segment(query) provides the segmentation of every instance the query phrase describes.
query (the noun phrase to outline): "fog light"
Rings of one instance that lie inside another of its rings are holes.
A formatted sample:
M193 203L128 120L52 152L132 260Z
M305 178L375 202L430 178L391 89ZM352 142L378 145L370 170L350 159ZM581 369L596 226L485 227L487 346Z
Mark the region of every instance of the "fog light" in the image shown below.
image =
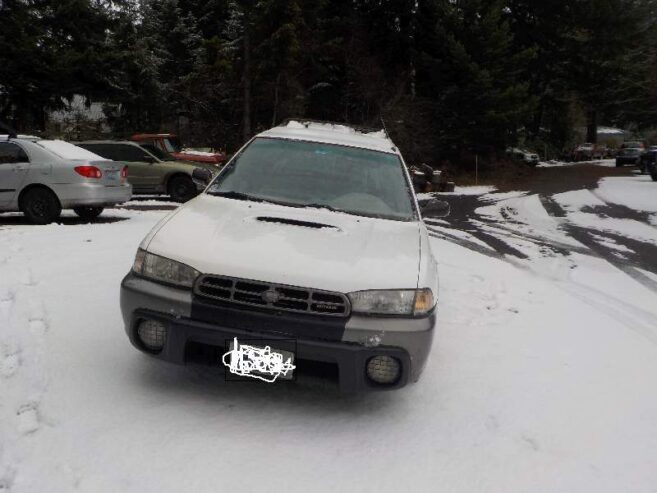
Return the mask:
M392 384L397 382L401 373L401 367L399 361L393 357L382 355L371 357L367 364L367 376L374 382L380 384Z
M137 333L139 338L142 343L148 350L155 351L160 351L164 346L166 339L166 327L161 322L153 320L144 320L139 323Z

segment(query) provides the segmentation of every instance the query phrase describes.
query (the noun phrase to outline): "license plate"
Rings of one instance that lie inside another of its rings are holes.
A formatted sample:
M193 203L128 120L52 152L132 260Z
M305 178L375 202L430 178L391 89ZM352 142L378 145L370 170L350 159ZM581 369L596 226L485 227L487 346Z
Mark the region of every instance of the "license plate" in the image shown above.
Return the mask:
M118 181L120 175L120 171L116 170L107 170L109 171L105 171L105 175L109 181Z
M223 364L228 368L230 372L238 376L254 378L269 382L273 382L278 379L289 380L293 378L295 356L293 352L272 347L265 344L251 344L249 340L241 341L233 339L229 346L229 350L222 358Z

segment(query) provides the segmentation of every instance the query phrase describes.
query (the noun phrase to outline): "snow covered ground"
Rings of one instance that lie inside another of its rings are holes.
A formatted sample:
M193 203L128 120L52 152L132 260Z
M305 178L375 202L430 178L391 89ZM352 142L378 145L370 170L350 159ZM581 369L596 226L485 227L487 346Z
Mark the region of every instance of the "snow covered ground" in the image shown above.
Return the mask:
M657 272L649 262L639 270L632 257L655 251L657 186L644 177L614 177L603 180L596 190L545 197L525 192L498 194L489 189L450 196L454 216L432 224L432 242L440 261L441 286L436 341L421 382L396 392L341 397L330 386L311 381L291 386L225 383L212 369L173 366L144 356L130 346L123 330L118 301L119 282L130 267L139 241L167 211L118 209L107 211L103 224L82 224L71 216L60 225L25 226L15 215L0 215L0 491L22 492L209 491L292 491L599 492L656 492L657 468ZM615 206L637 212L632 218L614 217ZM616 221L612 223L583 222L582 215ZM604 247L621 257L607 256Z
M566 161L554 160L544 161L540 162L537 166L539 168L560 167L567 166L573 166L583 164L591 164L599 166L608 167L615 167L615 159L601 159L603 160L583 161L579 162L571 161Z

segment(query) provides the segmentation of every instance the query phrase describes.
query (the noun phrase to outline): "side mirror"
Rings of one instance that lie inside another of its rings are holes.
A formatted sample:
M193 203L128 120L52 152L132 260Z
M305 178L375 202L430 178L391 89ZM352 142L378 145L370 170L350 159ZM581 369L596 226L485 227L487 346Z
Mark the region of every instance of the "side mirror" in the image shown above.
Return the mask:
M421 204L421 211L423 216L429 218L439 218L448 216L450 212L450 207L449 203L435 199L431 199Z
M212 177L212 173L208 170L204 168L198 168L198 167L193 170L192 175L192 179L196 182L206 185L211 181Z

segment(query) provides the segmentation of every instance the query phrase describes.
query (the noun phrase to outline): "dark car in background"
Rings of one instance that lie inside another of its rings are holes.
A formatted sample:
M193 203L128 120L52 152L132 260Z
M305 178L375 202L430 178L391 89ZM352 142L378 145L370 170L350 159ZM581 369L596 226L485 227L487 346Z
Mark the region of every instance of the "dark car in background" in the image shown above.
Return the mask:
M641 155L641 174L649 173L653 181L657 181L657 146L653 146Z
M646 151L641 153L639 167L641 175L649 172L649 167L650 163L654 163L657 155L657 146L650 146Z
M616 167L621 167L625 165L630 165L639 166L641 162L641 157L643 153L643 149L639 147L622 147L618 152L616 156Z

